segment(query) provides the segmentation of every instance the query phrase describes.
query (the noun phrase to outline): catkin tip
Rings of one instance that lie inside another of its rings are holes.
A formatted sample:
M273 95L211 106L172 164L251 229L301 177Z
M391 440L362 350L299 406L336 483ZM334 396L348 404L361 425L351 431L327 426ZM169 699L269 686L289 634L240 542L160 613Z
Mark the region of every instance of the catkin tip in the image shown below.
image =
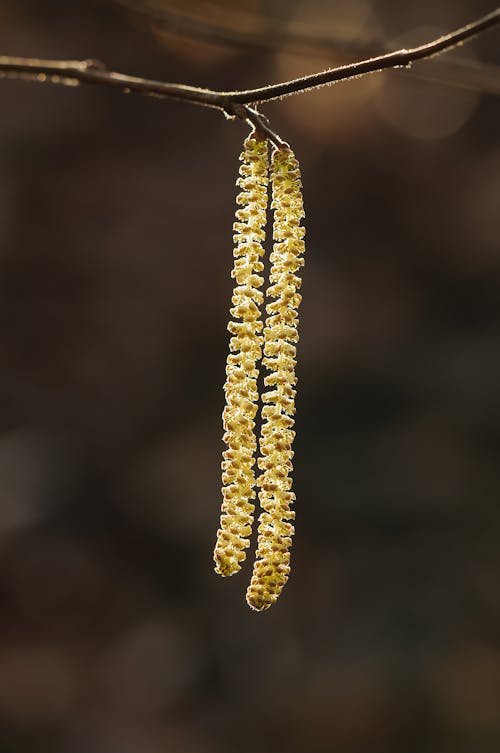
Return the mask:
M214 557L215 567L215 572L223 577L228 577L236 573L241 569L241 565L236 560L232 552L231 553L224 555L218 552Z

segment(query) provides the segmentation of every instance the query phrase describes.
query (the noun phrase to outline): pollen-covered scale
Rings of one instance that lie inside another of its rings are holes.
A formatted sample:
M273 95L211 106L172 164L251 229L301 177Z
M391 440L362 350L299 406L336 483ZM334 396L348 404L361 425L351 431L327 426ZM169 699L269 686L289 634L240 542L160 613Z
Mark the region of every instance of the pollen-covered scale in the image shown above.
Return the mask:
M276 601L286 582L290 571L290 552L295 512L290 508L296 498L291 489L296 385L295 364L301 279L299 273L303 263L305 229L300 225L304 216L299 165L288 145L273 150L270 174L272 189L273 230L274 246L271 254L265 325L262 333L260 314L263 296L259 289L262 283L264 229L266 219L268 171L267 142L252 135L245 142L238 185L243 189L236 200L243 207L237 213L233 274L237 283L233 296L232 316L243 321L229 323L229 329L232 334L225 387L226 404L223 415L224 439L228 447L223 456L223 499L221 521L215 552L216 572L228 576L239 570L249 543L254 512L255 484L259 487L260 514L256 555L251 582L247 591L247 602L254 610L263 611ZM262 400L258 466L261 473L256 480L254 471L256 450L255 421L259 396L257 390L258 368L264 346L262 365L267 369Z

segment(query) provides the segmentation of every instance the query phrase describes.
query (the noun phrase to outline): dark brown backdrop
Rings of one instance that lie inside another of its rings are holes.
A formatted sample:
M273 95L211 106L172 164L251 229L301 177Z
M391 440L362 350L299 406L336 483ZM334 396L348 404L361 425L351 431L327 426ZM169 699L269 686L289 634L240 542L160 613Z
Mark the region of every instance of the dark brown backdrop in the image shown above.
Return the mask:
M473 82L468 90L393 71L266 107L265 111L302 160L308 234L302 305L295 474L297 523L291 580L278 604L266 614L252 614L243 601L250 570L226 582L213 575L211 557L219 513L219 472L234 185L244 126L227 122L216 112L89 88L68 89L0 79L0 750L5 753L497 753L500 748L500 98L476 89L499 90L499 31L493 31L453 55L460 60L450 68L422 62L413 72ZM188 40L175 25L151 28L144 18L102 1L1 0L0 51L5 54L61 58L101 58L116 70L226 89L260 85L357 57L360 50L424 40L492 9L488 2L302 2L185 3L177 8L207 22L262 34L263 13L275 17L275 34L292 30L338 39L343 54L296 55L292 50L267 51Z

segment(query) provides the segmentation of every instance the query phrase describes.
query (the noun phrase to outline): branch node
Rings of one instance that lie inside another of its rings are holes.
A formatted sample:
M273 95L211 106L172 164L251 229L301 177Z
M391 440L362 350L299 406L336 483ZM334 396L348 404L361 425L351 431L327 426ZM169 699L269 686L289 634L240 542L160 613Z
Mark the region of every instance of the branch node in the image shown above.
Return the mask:
M237 118L246 121L248 118L248 107L239 103L232 101L228 96L223 104L223 108L228 118L233 119Z
M94 59L87 59L81 62L81 68L84 70L107 71L108 69L107 67L102 61Z

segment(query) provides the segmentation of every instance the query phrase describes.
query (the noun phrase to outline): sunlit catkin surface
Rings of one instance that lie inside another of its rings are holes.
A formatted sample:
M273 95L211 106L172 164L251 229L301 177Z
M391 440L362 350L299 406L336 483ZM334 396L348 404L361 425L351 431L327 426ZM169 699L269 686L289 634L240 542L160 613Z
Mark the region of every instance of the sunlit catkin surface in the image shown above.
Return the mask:
M304 215L299 166L293 152L286 148L274 151L271 168L271 178L273 195L272 208L274 212L274 248L271 257L270 285L267 291L267 316L264 332L264 364L269 371L264 382L259 467L262 472L258 480L260 505L263 511L260 517L258 545L251 583L247 591L247 602L255 610L265 610L277 599L287 580L290 570L290 550L292 538L294 513L290 508L296 497L292 491L292 469L296 383L295 368L298 316L301 280L298 273L303 264L304 240L305 230L300 224Z
M239 570L244 559L253 520L255 492L255 475L254 471L256 447L255 424L258 396L257 386L258 370L257 366L262 354L262 325L260 309L263 302L263 294L259 289L265 280L257 273L262 272L263 242L265 238L264 228L266 221L268 175L268 141L249 136L245 141L241 158L240 175L236 183L241 189L236 201L241 207L236 213L237 220L234 225L234 267L232 275L236 282L232 299L233 307L230 311L233 320L229 322L228 329L232 335L226 369L225 395L226 403L223 414L224 438L228 449L223 453L222 472L222 513L214 555L216 572L224 576L231 575Z

